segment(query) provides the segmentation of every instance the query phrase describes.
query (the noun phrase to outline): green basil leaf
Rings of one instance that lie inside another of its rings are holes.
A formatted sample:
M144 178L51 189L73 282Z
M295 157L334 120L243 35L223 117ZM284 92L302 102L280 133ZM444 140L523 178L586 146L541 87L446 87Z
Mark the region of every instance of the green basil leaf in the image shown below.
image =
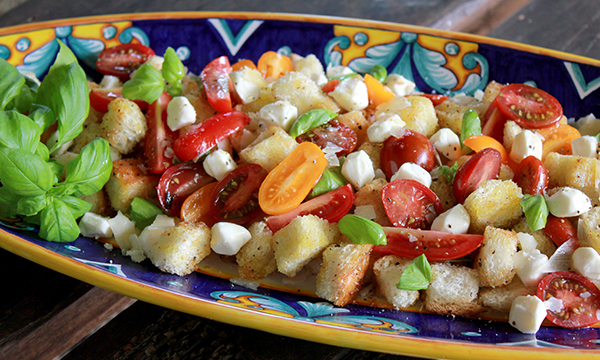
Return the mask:
M162 209L154 204L144 199L137 197L135 197L131 203L130 214L131 219L135 222L137 228L141 230L150 225L155 219L157 215L163 214Z
M39 104L33 103L30 110L29 117L44 131L46 130L56 122L56 119L53 112L49 107Z
M315 109L307 112L302 115L296 119L291 128L288 134L293 138L294 138L307 132L336 118L338 114L330 110L324 109Z
M22 196L36 196L44 194L48 191L53 184L53 173L47 163L28 151L20 149L2 148L0 151L0 182L15 194Z
M40 237L46 240L54 242L71 242L77 239L80 233L80 231L75 219L67 205L61 200L54 198L47 207L41 211L40 224L40 229L39 233Z
M53 159L49 160L46 160L51 169L55 177L55 181L54 184L56 184L62 176L64 172L65 168L64 166Z
M427 289L431 281L431 268L429 263L424 254L423 254L413 260L411 264L402 272L399 283L397 285L397 289L412 290L414 291Z
M384 67L380 65L375 65L370 74L371 75L377 80L381 83L384 83L387 77L387 69Z
M41 129L28 117L13 110L14 111L0 111L0 148L7 148L20 149L35 153L40 142Z
M481 135L481 122L478 115L476 111L472 109L468 109L464 114L462 120L460 139L461 146L464 147L464 140L469 137L475 135Z
M173 48L168 47L165 52L164 56L164 60L161 72L164 79L167 83L167 92L173 97L181 95L182 89L182 80L184 76L184 66Z
M14 66L5 60L0 58L0 110L4 110L13 99L18 96L21 91L22 86L25 84L25 78Z
M56 198L65 203L71 213L75 219L82 217L85 213L91 210L93 206L92 204L86 201L76 197L72 196L65 196L61 197Z
M382 227L375 222L352 214L346 214L338 223L339 230L351 240L354 244L364 244L385 245L387 242L385 234Z
M546 224L547 218L549 214L549 210L547 204L543 195L539 194L535 195L525 194L521 200L520 204L524 212L528 226L533 231L539 230L544 228Z
M448 165L443 165L439 167L439 173L446 178L448 182L452 183L458 169L458 164L459 163L455 162L452 167L446 166Z
M13 109L18 111L21 113L29 113L31 107L35 97L35 93L31 91L27 84L23 84L17 96L7 105L5 109Z
M159 98L164 89L164 81L160 72L149 64L144 64L137 69L133 78L124 83L122 90L123 97L133 100L139 99L151 104Z
M330 168L325 169L321 177L318 182L314 187L309 195L309 198L313 198L317 196L321 195L336 189L349 183L348 182L341 172L341 165L336 167Z
M47 206L48 200L45 193L37 196L29 197L21 197L16 204L17 210L17 214L25 216L31 216L35 215L41 211Z
M21 198L21 196L14 194L11 190L4 186L0 187L0 218L14 218L18 214L16 206L15 206Z
M66 177L63 183L73 189L72 194L76 196L91 195L99 191L105 185L109 178L112 170L112 164L108 142L102 138L97 138L83 147L79 155L74 159L68 162L66 166Z

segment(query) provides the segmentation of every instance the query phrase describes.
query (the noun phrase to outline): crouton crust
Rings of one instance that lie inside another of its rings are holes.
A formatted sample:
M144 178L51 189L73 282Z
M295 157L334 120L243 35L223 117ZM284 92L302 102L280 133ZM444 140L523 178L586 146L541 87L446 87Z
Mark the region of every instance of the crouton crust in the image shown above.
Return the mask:
M113 169L110 178L105 186L112 208L118 211L127 211L134 197L147 198L151 198L156 197L156 187L158 183L158 177L148 172L141 160L137 159L124 159L113 161Z
M436 314L470 316L485 310L478 302L479 285L477 272L473 269L463 266L446 263L433 263L431 267L432 278L431 283L425 292L424 308L427 310Z
M281 128L276 126L270 126L254 140L251 144L241 151L239 155L245 162L257 164L261 165L266 171L270 172L292 152L298 145L297 141L287 134L287 132Z
M507 314L509 313L513 301L517 296L534 295L536 288L527 288L518 277L515 277L512 282L505 286L494 288L486 287L481 289L479 295L479 299L482 305L494 311Z
M496 287L507 285L512 281L516 273L514 261L514 256L516 253L519 240L515 232L488 226L485 230L482 244L474 260L474 269L478 272L481 286Z
M600 252L600 230L599 226L600 222L600 207L594 207L589 211L581 215L580 215L578 223L578 231L579 245L582 247L593 247L596 251Z
M298 109L298 115L301 115L311 110L320 108L330 110L337 113L340 113L340 108L332 98L328 96L309 78L305 75L299 72L290 72L274 82L271 87L275 100L287 100Z
M465 201L464 205L471 218L470 233L482 234L487 226L503 228L510 228L519 221L523 213L520 203L522 197L523 197L521 188L515 183L509 180L489 180L482 183L479 188L469 195Z
M544 164L549 174L549 187L568 186L575 188L585 193L591 200L594 206L600 205L600 182L595 180L600 178L600 160L592 158L569 155L562 155L551 151L545 158Z
M421 96L414 96L400 97L396 96L390 100L378 106L375 117L377 118L383 114L397 114L406 124L405 128L411 130L419 132L423 134L429 138L438 130L438 118L432 102L428 98Z
M264 221L252 223L248 229L252 237L236 254L236 261L238 265L238 272L241 278L249 280L254 280L261 279L274 272L277 268L272 241L273 235Z
M367 130L370 124L366 119L361 111L353 111L341 115L336 118L340 123L346 126L355 132L357 136L357 142L356 147L360 147L364 143L368 141Z
M411 259L401 257L394 255L387 255L378 259L373 265L373 269L376 279L378 291L385 299L397 309L407 308L412 305L418 300L420 295L419 291L399 289L397 288L402 272L412 263Z
M383 226L393 226L387 215L381 199L382 189L388 182L384 179L376 179L362 188L355 194L354 206L372 205L375 212L376 218L372 220Z
M123 154L127 154L132 151L136 144L144 138L147 130L147 122L145 117L137 105L133 101L123 98L116 98L109 103L108 108L108 112L103 116L100 131L101 137L105 138L113 147Z

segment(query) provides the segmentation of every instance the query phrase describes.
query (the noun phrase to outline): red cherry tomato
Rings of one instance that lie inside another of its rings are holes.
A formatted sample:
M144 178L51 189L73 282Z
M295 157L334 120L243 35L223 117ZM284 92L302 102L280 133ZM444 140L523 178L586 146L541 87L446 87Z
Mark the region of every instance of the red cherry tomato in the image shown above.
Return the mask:
M202 82L209 102L212 107L219 112L228 112L232 111L232 104L230 92L230 81L229 74L231 71L231 67L227 56L222 56L210 62L203 70L201 74Z
M456 173L453 185L453 191L455 199L458 203L464 203L465 199L485 181L497 178L500 172L502 158L500 152L493 148L485 148L472 156L460 166Z
M98 55L98 59L96 63L97 70L104 75L111 75L119 77L123 82L129 79L131 73L147 61L149 57L155 55L154 51L149 47L139 44L121 44L104 50Z
M327 145L329 142L342 148L343 149L336 153L336 156L343 156L352 152L356 146L357 142L357 134L350 128L336 120L332 120L325 124L317 127L304 134L296 137L296 141L300 143L308 141L317 144L322 151Z
M268 174L259 164L245 164L238 167L231 172L217 184L211 195L211 212L216 222L224 221L231 222L242 225L246 224L253 220L261 211L258 201L258 194L260 186Z
M266 219L266 223L270 230L274 233L288 224L295 218L299 216L310 215L315 215L330 222L337 222L346 214L350 211L354 201L354 196L351 185L349 184L314 198L303 203L291 211L283 214L269 217Z
M575 244L579 244L576 226L571 223L568 219L559 217L549 214L546 223L546 225L543 230L557 246L561 246L565 242L573 239L575 242Z
M549 179L549 174L542 161L534 156L529 156L520 162L514 174L513 181L519 185L525 194L535 195L544 193L548 187Z
M188 131L177 139L173 148L176 155L181 161L189 161L197 158L221 141L233 134L248 124L251 119L247 114L239 111L233 111L228 113L218 114L199 124L190 128Z
M121 92L123 88L114 88L110 89L95 89L90 92L90 105L97 111L104 113L108 112L108 104L113 100L122 96ZM132 100L139 106L141 111L146 111L148 107L148 103L144 101L140 100Z
M577 273L562 271L558 271L550 274L543 278L537 289L537 295L542 301L546 301L554 297L562 301L562 307L560 311L547 310L547 319L559 326L567 328L577 328L590 326L598 322L598 312L600 309L600 291L595 284L583 276Z
M427 137L420 133L409 130L407 130L399 137L390 136L383 144L380 157L381 168L389 181L403 163L410 162L414 163L422 167L428 172L432 170L435 164L435 149Z
M431 100L434 106L436 106L450 99L448 96L440 94L419 94L419 96L422 96L427 98Z
M215 180L205 172L202 164L190 163L182 163L170 167L162 174L157 187L157 193L159 201L164 211L174 216L179 216L181 207L188 196L200 188Z
M335 88L339 85L340 81L339 79L334 79L329 81L321 88L323 92L328 93L329 93L335 90Z
M164 92L157 100L150 105L146 116L148 125L148 131L145 140L145 149L146 163L151 172L158 174L162 174L167 168L173 165L173 153L172 149L175 141L175 134L167 125L167 105L171 101L171 97L168 93Z
M436 216L443 212L443 208L441 202L436 194L426 186L414 180L408 179L400 179L391 182L385 185L382 190L382 199L385 211L392 224L397 227L404 227L416 229L428 229Z
M557 123L561 118L563 114L563 110L558 100L551 95L540 89L523 84L510 84L502 88L499 94L496 98L490 105L484 117L482 129L482 134L490 136L503 143L503 138L504 124L510 120L514 121L522 127L529 129L538 129L548 127Z
M386 235L387 241L387 245L378 245L373 248L373 251L385 254L394 254L400 256L414 259L422 254L426 256L429 261L438 261L458 259L469 254L481 246L483 239L483 235L475 235L473 234L461 235L437 231L402 228L384 227L384 231Z

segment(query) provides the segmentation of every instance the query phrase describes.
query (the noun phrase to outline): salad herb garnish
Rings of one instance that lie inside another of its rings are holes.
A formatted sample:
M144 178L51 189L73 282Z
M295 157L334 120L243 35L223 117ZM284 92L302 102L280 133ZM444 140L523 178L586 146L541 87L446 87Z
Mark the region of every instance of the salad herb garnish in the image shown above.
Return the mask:
M363 244L386 245L387 243L385 233L381 225L371 220L352 214L346 214L338 223L338 227L341 233L345 234L354 244Z
M534 231L542 229L546 226L546 222L549 212L547 204L543 195L539 194L533 195L525 194L521 200L520 203L525 215L527 224L532 231Z
M324 109L315 109L307 112L302 115L296 119L291 128L289 134L293 139L303 134L336 118L338 114L330 110Z
M412 260L411 264L407 267L406 267L401 275L397 288L405 290L414 290L414 291L427 289L431 281L431 268L426 256L423 254Z

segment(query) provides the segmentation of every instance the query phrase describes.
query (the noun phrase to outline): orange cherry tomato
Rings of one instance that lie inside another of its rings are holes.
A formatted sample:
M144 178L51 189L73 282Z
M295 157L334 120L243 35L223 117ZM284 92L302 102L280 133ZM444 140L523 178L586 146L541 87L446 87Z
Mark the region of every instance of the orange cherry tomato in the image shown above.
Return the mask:
M265 213L271 215L277 215L285 213L295 208L304 200L321 176L327 165L327 161L321 149L315 144L311 142L303 142L275 168L270 172L260 187L258 198L260 206Z
M481 135L472 135L464 140L463 143L475 152L479 152L485 148L493 148L499 151L501 155L502 159L502 163L508 164L509 158L508 154L506 150L502 144L491 136Z
M564 155L571 155L572 153L571 141L581 136L580 132L575 128L566 124L559 123L550 127L536 130L536 132L544 137L543 146L543 154L542 159L545 159L546 155L551 152L557 152Z
M189 195L182 205L181 210L181 219L186 222L195 223L204 222L207 226L212 227L215 222L210 211L211 203L211 195L218 182L212 182L202 187Z
M265 79L269 78L273 79L277 79L293 70L293 66L290 58L284 55L279 54L273 51L266 51L260 58L257 65L257 68L261 73Z
M232 72L235 71L241 70L247 67L253 69L257 69L256 65L250 60L248 59L243 59L233 64L231 68Z
M379 81L369 74L364 74L364 81L367 87L368 94L370 103L377 106L390 100L394 97L394 94L380 83Z

